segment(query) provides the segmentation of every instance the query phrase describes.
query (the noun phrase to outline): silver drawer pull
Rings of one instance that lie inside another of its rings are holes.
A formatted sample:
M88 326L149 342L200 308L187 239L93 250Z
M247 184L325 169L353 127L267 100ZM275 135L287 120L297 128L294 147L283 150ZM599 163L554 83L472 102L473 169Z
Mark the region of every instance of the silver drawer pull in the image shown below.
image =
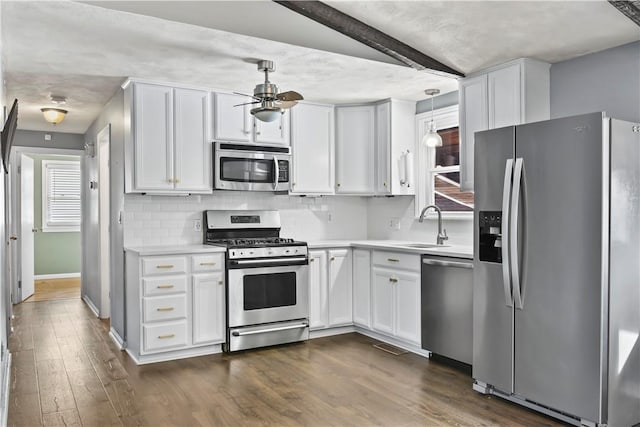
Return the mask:
M160 335L159 334L158 339L167 339L174 338L175 336L175 334L168 334L164 335Z
M397 283L398 281L398 279L396 278L389 278L389 282L393 283Z
M392 262L399 262L399 259L389 258L388 257L387 261Z
M156 268L161 269L169 269L174 268L174 265L157 265Z
M286 326L264 329L249 331L244 332L240 331L232 331L232 335L237 337L238 336L252 335L271 332L281 331L294 329L298 329L307 328L308 324L304 323L302 324L290 325Z
M162 312L166 312L175 310L174 309L174 307L160 307L162 308L157 308L157 311Z
M200 266L215 266L216 264L216 262L202 262L201 261Z
M174 288L174 285L168 284L164 285L158 285L157 288L160 289L170 289Z
M423 264L436 266L451 267L471 269L473 268L473 264L471 263L460 262L448 261L444 261L428 259L423 259Z

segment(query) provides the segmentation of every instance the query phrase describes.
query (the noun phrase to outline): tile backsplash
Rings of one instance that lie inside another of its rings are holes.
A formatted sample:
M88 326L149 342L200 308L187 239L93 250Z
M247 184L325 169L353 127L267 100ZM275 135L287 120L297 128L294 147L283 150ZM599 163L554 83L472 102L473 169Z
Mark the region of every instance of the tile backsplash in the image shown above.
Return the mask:
M202 218L202 211L212 209L271 209L280 211L282 225L281 236L309 241L331 239L367 239L367 199L360 197L329 196L323 197L304 197L252 192L230 192L217 192L213 195L180 197L172 196L154 196L130 194L125 195L124 206L124 245L128 247L143 246L192 244L202 243L202 232L194 231L194 221Z

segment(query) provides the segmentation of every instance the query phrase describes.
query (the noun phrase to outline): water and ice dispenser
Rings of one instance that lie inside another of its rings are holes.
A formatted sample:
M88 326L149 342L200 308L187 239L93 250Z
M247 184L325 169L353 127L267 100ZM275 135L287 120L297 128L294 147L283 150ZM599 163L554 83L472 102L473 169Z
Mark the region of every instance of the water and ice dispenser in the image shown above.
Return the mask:
M502 263L502 211L479 211L479 257L480 261Z

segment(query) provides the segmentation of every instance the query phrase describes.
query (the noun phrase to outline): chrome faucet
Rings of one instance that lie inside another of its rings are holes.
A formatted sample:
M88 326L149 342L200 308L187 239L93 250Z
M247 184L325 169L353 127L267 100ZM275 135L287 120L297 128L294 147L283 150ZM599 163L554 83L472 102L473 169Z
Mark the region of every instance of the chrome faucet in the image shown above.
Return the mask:
M442 221L441 210L438 206L434 205L429 205L422 210L419 218L419 222L423 223L424 219L425 212L430 208L434 208L437 213L438 217L438 228L437 241L437 245L443 245L445 240L449 240L445 230L442 229Z

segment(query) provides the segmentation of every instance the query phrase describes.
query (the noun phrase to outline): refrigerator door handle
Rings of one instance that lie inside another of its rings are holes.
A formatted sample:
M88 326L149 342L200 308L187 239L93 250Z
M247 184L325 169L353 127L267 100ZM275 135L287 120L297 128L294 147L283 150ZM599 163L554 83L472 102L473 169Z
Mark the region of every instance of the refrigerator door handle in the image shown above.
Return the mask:
M520 195L523 187L523 178L524 164L522 158L516 158L515 163L513 185L513 193L511 201L511 208L510 212L512 216L510 223L510 235L509 250L512 267L511 268L511 274L513 286L513 297L516 308L523 309L523 295L521 291L520 266L518 250L519 246L518 236Z
M502 246L501 250L502 256L502 268L505 302L508 307L513 307L513 301L511 284L510 261L510 255L509 251L510 243L509 239L510 235L510 200L512 184L513 170L513 159L507 159L505 169L503 191L502 220L501 233L502 231Z

